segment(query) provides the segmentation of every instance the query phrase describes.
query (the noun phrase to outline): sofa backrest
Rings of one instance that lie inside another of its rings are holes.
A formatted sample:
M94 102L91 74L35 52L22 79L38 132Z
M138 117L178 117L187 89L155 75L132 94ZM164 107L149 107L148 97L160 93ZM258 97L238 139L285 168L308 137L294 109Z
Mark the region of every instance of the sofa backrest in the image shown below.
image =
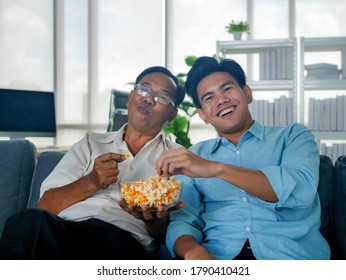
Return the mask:
M39 199L40 189L41 185L44 180L52 171L61 159L63 157L64 153L63 152L53 151L46 151L48 152L43 152L38 158L31 185L31 190L30 195L27 206L28 208L32 208L37 207L38 199Z
M36 156L36 149L33 143L28 140L0 140L0 203L1 207L0 214L0 238L5 223L8 217L16 212L17 212L26 208L29 195L32 178L35 166Z
M38 158L36 164L36 150L34 145L28 140L5 140L0 142L0 203L1 207L0 216L0 238L6 219L12 214L26 208L37 207L40 189L42 182L52 171L65 154L63 152L53 151L43 152ZM320 177L318 187L318 192L321 203L321 224L320 231L331 247L333 259L346 259L346 156L339 157L335 164L335 168L329 156L320 155Z
M335 252L334 224L334 204L333 173L333 163L330 157L324 155L320 155L319 179L318 190L321 206L321 222L320 231L329 244L331 251L332 258L334 258Z

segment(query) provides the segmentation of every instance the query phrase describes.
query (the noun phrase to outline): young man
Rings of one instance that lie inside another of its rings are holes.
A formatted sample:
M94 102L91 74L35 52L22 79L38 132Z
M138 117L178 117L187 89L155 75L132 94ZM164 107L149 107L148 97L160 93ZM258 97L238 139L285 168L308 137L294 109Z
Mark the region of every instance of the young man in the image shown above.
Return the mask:
M157 239L164 239L170 213L161 207L153 214L146 206L139 211L122 203L118 186L119 181L146 179L156 175L155 163L162 151L180 146L165 139L162 128L165 123L172 120L177 115L177 107L185 97L185 89L179 85L177 78L165 68L160 66L147 68L136 78L136 87L129 93L128 108L128 123L117 132L99 133L88 132L83 139L71 147L53 171L42 184L38 209L30 209L16 214L9 218L3 232L0 244L0 259L149 259L157 247ZM130 156L125 158L124 153ZM181 202L176 209L182 206Z
M188 150L182 148L163 152L157 163L157 172L163 176L182 174L186 176L176 176L183 181L183 191L181 197L185 204L184 208L172 213L167 235L167 245L172 254L184 259L330 259L330 251L327 243L319 232L320 222L320 204L317 192L319 173L319 153L312 133L302 124L293 124L286 127L264 126L252 119L248 106L253 98L251 89L246 83L246 76L239 64L232 60L226 59L219 63L215 59L208 57L200 57L189 71L185 86L188 94L193 100L203 121L212 125L218 133L218 137L194 145Z

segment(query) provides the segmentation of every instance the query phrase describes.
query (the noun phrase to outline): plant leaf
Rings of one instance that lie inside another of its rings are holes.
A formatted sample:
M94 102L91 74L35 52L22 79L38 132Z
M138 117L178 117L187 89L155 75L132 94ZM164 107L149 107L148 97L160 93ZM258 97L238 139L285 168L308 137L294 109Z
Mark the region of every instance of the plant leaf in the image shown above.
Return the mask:
M189 66L192 66L197 59L197 57L192 55L191 56L187 56L185 59L185 63Z

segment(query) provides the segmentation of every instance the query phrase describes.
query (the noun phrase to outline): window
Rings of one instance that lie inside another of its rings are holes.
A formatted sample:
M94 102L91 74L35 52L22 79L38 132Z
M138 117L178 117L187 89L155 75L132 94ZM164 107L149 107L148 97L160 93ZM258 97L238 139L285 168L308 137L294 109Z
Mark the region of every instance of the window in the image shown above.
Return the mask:
M211 0L99 0L95 1L75 0L0 0L0 74L0 87L52 91L57 84L56 105L58 132L56 140L58 145L70 145L80 139L88 129L104 132L107 127L111 89L129 90L134 79L144 68L154 65L165 65L174 73L187 72L188 68L183 61L187 55L214 55L216 47L215 40L234 40L226 31L225 26L232 20L247 20L248 2L253 4L254 22L250 31L253 39L284 38L288 36L288 18L289 1L269 1L251 0L247 1ZM296 0L296 36L316 37L327 36L345 36L346 17L342 14L346 7L346 2L341 0L319 1ZM203 139L208 132L199 117L195 116L192 122L191 137L194 143ZM34 143L40 145L51 145L52 139L34 139ZM238 62L247 70L246 60ZM318 58L312 57L311 62ZM57 15L55 19L54 8Z
M53 51L54 47L53 34L53 1L41 0L32 1L18 0L13 1L7 0L0 0L0 59L1 63L0 72L0 86L8 88L21 89L47 90L52 91L54 86L53 83Z

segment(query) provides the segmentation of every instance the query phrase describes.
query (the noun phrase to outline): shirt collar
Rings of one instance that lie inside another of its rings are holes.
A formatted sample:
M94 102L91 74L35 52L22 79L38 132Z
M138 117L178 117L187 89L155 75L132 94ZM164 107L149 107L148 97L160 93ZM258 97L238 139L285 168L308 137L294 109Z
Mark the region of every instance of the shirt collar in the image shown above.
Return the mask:
M243 134L251 133L254 136L258 138L259 140L263 141L264 139L264 128L259 122L255 121L254 121L253 125L250 127L248 131Z
M259 122L255 121L254 122L253 124L241 137L239 144L244 141L253 136L257 138L262 141L263 141L264 137L264 128ZM215 142L212 148L212 152L215 150L226 141L229 143L229 142L226 138L219 136L215 139Z
M116 134L113 134L113 142L115 139L116 144L120 147L123 141L123 136L126 131L126 128L127 124L124 124L119 130L114 132ZM156 141L159 142L160 142L162 139L165 144L166 145L167 145L163 130L162 130L158 132L158 133L154 138L147 142L145 146L149 145L151 143Z

